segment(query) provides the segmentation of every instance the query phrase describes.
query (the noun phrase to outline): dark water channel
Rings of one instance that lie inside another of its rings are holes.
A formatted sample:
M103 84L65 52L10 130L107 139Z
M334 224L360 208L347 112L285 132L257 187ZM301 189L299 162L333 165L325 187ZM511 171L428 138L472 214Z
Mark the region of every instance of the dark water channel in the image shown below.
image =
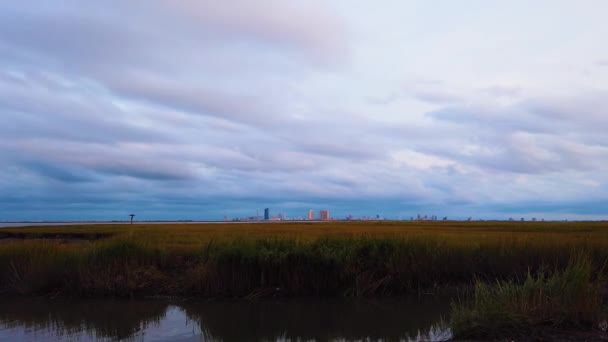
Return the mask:
M307 298L251 301L235 300L222 300L206 302L147 300L79 300L28 298L0 298L0 341L332 341L445 341L452 335L442 322L448 319L449 300L435 298L335 299L311 299Z

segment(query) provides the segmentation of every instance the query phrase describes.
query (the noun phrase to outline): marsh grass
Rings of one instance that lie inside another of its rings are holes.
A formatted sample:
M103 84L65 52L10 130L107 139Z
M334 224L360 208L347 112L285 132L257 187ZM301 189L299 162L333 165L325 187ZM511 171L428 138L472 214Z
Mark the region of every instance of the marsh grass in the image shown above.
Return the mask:
M606 277L602 269L597 270L588 254L574 254L565 268L552 270L542 269L535 273L529 272L523 281L509 280L490 282L477 281L472 302L468 300L452 304L451 325L456 337L463 338L495 338L509 336L537 335L557 330L571 329L576 331L597 329L599 323L606 319Z
M22 234L20 239L0 242L0 292L18 294L51 294L117 296L175 295L184 296L234 296L255 298L278 295L325 295L358 296L433 293L452 287L469 286L476 279L487 282L523 279L545 269L561 270L567 268L571 253L585 249L593 269L600 269L608 257L608 223L413 222L330 222L326 223L211 224L151 224L52 227L1 229L2 234ZM103 239L81 238L101 234L107 237ZM73 241L65 243L70 234L77 234ZM61 239L46 239L39 236L61 236Z

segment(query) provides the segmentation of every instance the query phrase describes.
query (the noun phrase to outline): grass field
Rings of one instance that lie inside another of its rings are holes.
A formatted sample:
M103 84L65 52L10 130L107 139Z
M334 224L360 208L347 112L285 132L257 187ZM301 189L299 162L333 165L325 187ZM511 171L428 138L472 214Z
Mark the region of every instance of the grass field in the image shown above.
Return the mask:
M494 221L462 222L458 221L436 222L415 221L411 222L383 221L369 221L335 222L324 222L249 223L206 224L134 224L82 225L6 228L0 229L0 238L13 236L30 239L39 238L62 238L97 239L101 237L110 237L117 239L128 237L170 248L178 248L201 245L215 239L252 239L275 238L303 240L309 241L321 238L397 238L428 237L470 244L501 241L528 241L536 243L542 240L562 244L595 242L599 244L608 244L608 222L510 222Z
M461 336L499 336L506 331L531 329L538 325L591 327L606 316L606 266L608 262L608 222L392 222L314 222L235 224L157 224L58 226L13 228L0 229L0 293L29 295L142 296L164 295L210 297L222 296L255 298L280 295L360 296L433 293L458 289L475 300L455 304L453 313L455 330ZM503 317L488 320L483 317Z
M156 224L55 226L0 229L0 289L4 292L36 293L49 291L114 294L161 294L181 292L211 295L245 295L267 287L278 288L291 294L346 294L351 295L405 293L468 283L475 279L511 279L546 266L564 268L573 252L586 251L595 267L601 267L608 259L608 222L375 222L314 222L235 224ZM86 280L86 273L119 272L124 273L122 279L114 279L112 286ZM182 280L170 287L184 272L201 277L213 277L214 286L205 282L212 279L194 281L196 277ZM167 278L161 283L147 277ZM321 284L313 284L316 277Z

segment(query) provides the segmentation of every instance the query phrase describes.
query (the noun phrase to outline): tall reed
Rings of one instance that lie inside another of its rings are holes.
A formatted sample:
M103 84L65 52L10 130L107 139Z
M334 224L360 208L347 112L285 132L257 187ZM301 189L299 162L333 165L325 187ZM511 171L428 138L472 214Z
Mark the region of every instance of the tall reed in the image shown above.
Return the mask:
M525 334L543 333L551 329L593 330L607 318L606 276L595 268L590 257L585 254L574 254L564 270L553 270L543 269L536 273L528 273L524 281L509 280L490 282L476 281L473 301L463 301L452 304L451 324L456 337L465 338L495 338L507 336L515 337Z

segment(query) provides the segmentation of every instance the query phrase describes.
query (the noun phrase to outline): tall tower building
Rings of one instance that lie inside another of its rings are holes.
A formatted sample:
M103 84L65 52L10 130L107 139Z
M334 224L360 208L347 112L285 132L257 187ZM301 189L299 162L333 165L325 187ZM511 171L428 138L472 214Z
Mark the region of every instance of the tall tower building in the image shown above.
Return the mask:
M330 216L329 215L329 211L327 210L320 210L319 213L319 219L322 220L329 220Z
M307 216L307 220L314 220L314 212L313 210L309 210Z
M265 208L264 211L264 220L269 220L270 218L270 210L269 208Z

